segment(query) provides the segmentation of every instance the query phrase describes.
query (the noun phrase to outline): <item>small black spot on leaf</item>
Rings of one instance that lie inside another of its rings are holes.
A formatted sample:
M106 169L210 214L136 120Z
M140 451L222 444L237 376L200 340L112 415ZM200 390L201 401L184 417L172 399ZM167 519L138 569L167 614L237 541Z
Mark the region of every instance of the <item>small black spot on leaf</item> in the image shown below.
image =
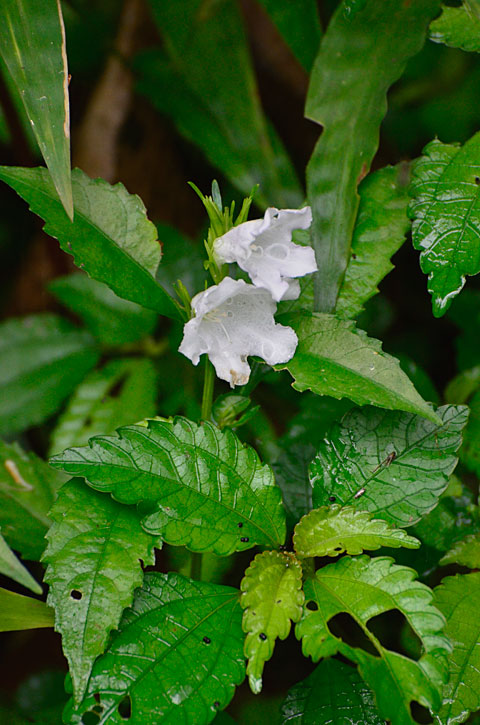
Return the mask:
M336 501L336 497L335 495L331 495L330 497L329 495L329 501L333 503L334 502Z
M80 590L73 590L71 591L70 596L72 599L77 600L81 600L83 596L82 592L78 591Z
M243 537L239 540L244 543L250 542L249 541L249 537Z
M267 640L267 635L263 632L259 634L259 636L260 640L264 641Z
M205 636L204 638L203 636L203 642L208 645L209 644L211 643L211 639L209 637Z
M306 608L311 611L317 611L318 609L318 604L313 600L311 600L306 603Z
M476 185L480 185L480 177L476 176L475 177L475 183Z
M241 522L240 522L237 524L238 528L242 528L243 527L243 523Z

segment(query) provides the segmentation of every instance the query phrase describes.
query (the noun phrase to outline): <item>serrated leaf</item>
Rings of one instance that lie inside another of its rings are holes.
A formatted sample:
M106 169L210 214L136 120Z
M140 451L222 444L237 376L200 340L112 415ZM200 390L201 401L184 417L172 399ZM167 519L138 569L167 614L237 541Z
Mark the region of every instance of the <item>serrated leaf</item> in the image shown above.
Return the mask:
M25 596L0 588L0 632L54 627L54 613L44 602L27 596Z
M449 649L448 640L440 633L445 623L442 614L432 604L432 591L426 586L414 580L416 573L412 569L395 565L389 557L370 559L364 555L354 559L344 557L316 572L315 577L304 584L306 603L302 619L296 626L297 637L302 640L302 651L314 660L340 653L358 664L362 676L375 693L380 714L394 725L413 725L413 720L410 713L410 702L414 701L436 710L440 706L442 686L447 676L445 656ZM367 626L371 618L391 610L400 610L423 643L422 656L416 661L385 648ZM331 633L327 623L342 611L349 614L361 628L379 655L373 655L360 648L353 647Z
M308 677L290 689L281 707L282 718L279 725L331 725L336 722L363 725L384 725L385 721L379 715L372 691L365 685L356 668L334 659L330 658L322 661Z
M357 318L367 301L378 292L378 285L393 268L390 259L405 241L405 236L410 227L410 222L407 215L407 208L409 199L407 191L410 174L409 166L405 163L394 167L386 167L368 175L359 187L360 199L359 209L353 233L350 257L340 289L336 307L337 314L350 318Z
M83 476L93 488L112 493L116 500L129 504L142 503L143 527L151 533L161 535L167 543L186 546L193 551L209 551L221 555L247 549L257 544L277 546L285 540L285 518L279 489L275 484L272 471L267 465L262 465L254 449L240 442L237 436L229 429L221 431L209 423L198 425L184 418L176 418L174 422L151 420L147 426L131 426L120 429L117 437L98 437L91 440L88 447L69 450L51 459L51 465L73 475Z
M369 404L385 408L405 410L423 415L431 420L437 420L435 413L419 395L406 375L401 369L397 360L382 351L380 341L368 337L365 332L356 329L353 322L325 314L303 312L281 319L294 328L299 340L294 357L287 364L276 366L280 369L288 369L295 380L293 387L299 391L311 390L316 394L349 399L360 405Z
M155 275L162 256L155 225L148 220L143 203L138 196L129 194L121 182L113 186L102 179L92 180L78 168L72 172L72 186L75 211L74 222L69 220L57 199L53 186L46 170L1 166L0 179L6 182L28 203L31 210L46 222L44 230L59 241L61 248L67 253L73 255L76 265L86 271L89 276L108 285L118 296L175 319L183 319L178 306L156 281Z
M305 70L310 73L316 55L321 38L321 28L318 9L314 0L302 0L293 4L288 0L259 0L263 6L292 52Z
M466 275L476 275L480 270L480 210L478 166L480 162L480 134L476 134L462 146L444 144L437 140L432 141L423 149L423 156L414 163L412 170L413 175L410 191L412 198L409 211L413 219L412 238L414 246L420 253L420 264L423 272L428 275L428 289L432 296L433 313L438 318L447 311L453 299L462 290Z
M440 561L440 565L456 564L473 569L480 569L480 534L472 534L461 540L456 542L452 548L444 555Z
M441 494L447 487L449 477L457 463L456 452L461 444L461 434L468 418L468 408L464 406L444 406L436 410L441 422L438 426L422 417L400 412L385 412L374 408L354 409L345 415L340 424L333 427L321 445L310 469L310 478L313 489L313 502L316 507L327 505L332 497L343 506L350 504L359 510L367 511L396 526L405 527L413 525L424 515L435 507Z
M235 687L242 682L245 676L241 622L241 611L238 601L238 589L194 581L177 574L146 574L143 588L137 592L132 609L126 612L108 650L95 664L89 683L86 697L79 710L75 711L67 706L68 723L80 723L84 712L101 712L101 722L112 724L125 722L117 710L120 703L126 700L131 702L130 725L144 725L148 722L178 723L180 708L183 722L198 725L205 725L213 720L218 710L225 708L233 696Z
M449 658L450 678L443 692L443 705L435 717L436 722L446 725L464 722L470 713L480 709L480 620L478 616L478 605L480 594L480 572L444 578L442 582L435 590L435 603L445 616L447 621L445 632L453 644L453 651Z
M141 563L148 565L155 564L154 547L161 548L161 541L143 531L137 511L132 507L121 505L108 496L100 494L88 488L82 481L72 480L63 486L49 515L53 523L47 535L48 543L43 559L48 565L45 580L50 586L47 603L55 609L55 629L62 634L63 650L68 661L73 684L75 701L79 703L83 697L94 660L104 651L111 630L116 629L124 609L132 604L134 588L141 586L143 575Z
M42 422L56 412L65 399L96 363L98 355L93 338L87 332L79 330L66 320L51 314L42 314L18 319L13 318L0 325L0 435L10 435Z
M102 368L93 372L85 378L72 395L53 432L50 447L50 454L60 452L71 446L87 444L88 439L96 435L112 433L116 428L129 423L135 423L141 420L155 415L156 407L158 374L152 361L145 359L132 359L112 359Z
M0 533L0 573L7 576L37 594L42 594L42 588L31 575L28 570L24 567L14 553L10 548Z
M480 52L480 15L472 10L465 2L459 7L443 7L441 16L433 21L430 26L430 40L467 51Z
M246 634L244 651L248 661L247 672L252 693L257 694L262 690L262 675L265 662L271 658L277 638L284 639L288 636L292 622L296 622L301 618L304 598L302 587L302 566L293 554L274 551L266 551L256 556L246 571L241 583L242 594L240 600L241 606L244 610L242 626Z
M374 550L383 547L394 547L418 548L421 544L418 540L407 535L403 530L393 528L383 520L373 518L373 513L357 511L352 507L343 508L337 505L315 509L302 518L295 528L293 543L295 551L301 558L328 556L337 556L345 552L352 555L360 554L365 550Z
M0 441L0 524L3 535L11 547L20 552L27 559L39 560L46 545L45 535L50 525L47 515L53 503L56 491L65 480L63 475L53 470L33 453L25 453L17 443L10 444Z

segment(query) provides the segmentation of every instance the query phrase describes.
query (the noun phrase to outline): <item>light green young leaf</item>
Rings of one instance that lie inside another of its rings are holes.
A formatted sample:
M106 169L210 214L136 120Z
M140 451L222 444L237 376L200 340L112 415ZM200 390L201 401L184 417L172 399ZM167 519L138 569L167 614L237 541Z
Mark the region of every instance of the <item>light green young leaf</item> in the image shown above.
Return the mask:
M211 723L218 711L225 708L233 696L235 687L243 681L245 673L241 611L238 601L238 589L194 581L177 574L150 573L145 576L143 588L137 592L132 609L125 613L118 632L113 637L107 652L96 661L89 683L86 697L79 709L67 706L67 721L73 724L82 722L82 715L87 712L101 713L103 722L120 724L124 721L117 710L121 702L130 703L129 725L144 725L149 722L178 723L180 705L184 723Z
M334 426L321 445L310 469L314 506L328 506L332 496L342 506L351 505L360 510L367 511L395 526L406 527L413 525L437 505L440 495L447 487L449 477L457 463L456 453L461 444L461 434L468 418L468 408L464 406L445 406L436 410L441 422L436 424L422 417L400 412L385 412L374 408L354 409L345 415L340 424Z
M435 710L440 706L442 686L447 678L445 655L450 651L448 641L443 635L444 617L432 604L432 592L427 586L413 580L416 574L412 569L395 565L389 557L370 558L362 555L356 558L344 557L316 572L316 576L305 583L306 604L302 618L296 627L297 638L302 639L302 651L315 661L339 653L358 664L361 675L375 693L380 714L394 725L413 725L410 709L411 700ZM416 661L385 648L368 627L369 619L391 610L400 610L422 642L422 656ZM360 627L379 655L375 656L360 648L353 647L331 633L328 624L333 617L344 612L351 616Z
M0 632L54 627L54 613L45 603L39 600L12 592L4 589L0 589Z
M438 318L446 312L453 299L463 289L466 275L476 275L480 270L480 179L478 175L480 163L480 133L476 133L463 147L444 144L435 139L424 148L423 155L413 165L413 176L410 191L413 198L408 209L413 219L412 238L414 246L420 253L420 264L423 272L428 275L428 289L432 296L433 314Z
M72 173L72 185L76 219L71 223L58 201L53 186L46 170L40 168L32 169L1 166L0 178L12 187L29 205L31 210L46 222L44 230L59 241L61 248L67 253L73 255L76 265L87 272L89 276L108 285L118 296L164 315L182 320L181 312L174 300L156 283L155 276L161 257L161 247L157 240L156 228L147 218L144 205L138 196L129 194L121 182L113 186L102 179L93 180L77 168Z
M98 355L93 338L86 332L79 330L66 320L51 314L42 314L18 319L13 318L0 325L0 435L10 435L42 422L56 412L66 398L98 361Z
M416 539L409 536L401 529L395 529L383 520L373 519L373 513L357 511L352 507L343 508L337 505L332 506L314 509L301 519L295 528L293 543L296 554L300 557L305 558L311 557L336 556L345 552L352 555L360 554L365 550L374 550L383 547L394 547L419 548L420 542Z
M246 571L241 583L242 594L240 600L241 606L244 610L242 627L246 635L244 651L248 661L247 672L252 693L257 694L262 690L262 675L265 662L271 658L277 637L283 640L289 635L292 622L296 622L301 618L304 598L302 587L302 566L293 554L274 551L266 551L257 555Z
M476 533L468 536L456 542L452 548L444 555L440 561L440 565L456 564L473 569L480 569L480 534Z
M435 717L435 722L445 725L465 722L470 713L480 709L480 620L478 616L478 604L480 596L480 573L465 574L445 578L435 590L435 603L445 616L447 621L445 632L453 644L453 651L449 658L450 678L443 691L443 705Z
M276 547L285 540L285 514L282 506L280 490L275 484L272 470L266 465L262 465L255 450L241 442L230 429L221 431L210 423L198 425L184 418L176 418L173 422L150 420L147 426L132 426L121 428L117 437L98 437L90 440L89 447L69 449L51 460L51 465L73 475L83 476L94 489L110 492L120 502L130 504L140 503L144 517L142 524L148 532L162 536L167 543L186 546L193 551L210 551L222 556L260 544Z
M463 3L460 7L451 7L443 6L441 16L433 21L430 26L430 40L467 51L476 52L480 52L480 15L472 10L468 1Z
M294 4L289 0L259 0L289 47L306 72L310 72L316 56L322 33L317 4L314 0L298 0Z
M352 321L343 320L331 315L304 312L299 314L285 317L281 320L294 328L299 340L295 355L288 363L276 367L288 370L295 380L293 387L301 392L310 389L316 394L349 399L360 405L369 404L391 409L398 409L420 414L433 421L439 420L432 409L419 395L395 358L383 352L379 341L369 337L361 330L356 329Z
M73 207L70 164L70 132L67 61L65 35L60 0L5 0L2 4L2 22L0 26L0 53L22 101L28 118L62 204L68 216L73 220Z
M62 634L62 643L72 679L75 700L78 704L83 698L93 663L104 650L111 630L116 629L124 609L131 605L135 588L141 586L143 578L142 566L155 564L154 547L161 548L161 541L143 531L137 511L114 501L111 497L91 490L81 481L73 479L63 486L50 513L53 524L47 535L48 546L42 559L48 564L45 580L50 586L47 603L55 609L55 629Z
M0 573L9 577L37 594L42 594L42 588L21 563L10 548L0 533Z

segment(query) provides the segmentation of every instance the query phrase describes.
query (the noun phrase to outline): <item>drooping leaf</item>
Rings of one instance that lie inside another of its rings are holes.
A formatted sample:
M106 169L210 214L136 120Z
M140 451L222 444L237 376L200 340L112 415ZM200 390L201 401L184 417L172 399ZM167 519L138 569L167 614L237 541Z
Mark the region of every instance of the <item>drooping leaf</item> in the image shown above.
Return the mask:
M78 315L97 340L106 345L120 345L137 341L150 334L156 325L157 317L153 311L145 309L134 303L119 297L106 285L88 277L84 274L79 273L56 279L49 285L49 289L64 306Z
M53 627L54 623L54 612L44 602L27 596L25 596L0 588L0 632L33 629L49 627Z
M330 658L322 661L308 677L290 689L281 708L282 716L280 725L330 725L336 722L375 725L384 725L384 719L379 715L372 692L365 684L356 669L340 661Z
M299 340L295 355L288 363L276 367L288 369L295 380L293 387L301 391L311 389L314 393L339 398L346 397L360 405L369 404L392 409L397 409L418 413L432 420L437 420L435 413L418 394L406 375L402 371L397 360L382 351L380 341L367 336L363 331L356 329L353 322L325 314L304 312L281 319L294 328Z
M259 0L289 47L304 69L309 73L313 65L321 38L321 28L317 5L313 0L302 0L293 4L288 0Z
M334 426L321 445L310 469L310 477L313 488L313 502L315 506L327 506L333 497L341 506L352 505L357 509L370 512L379 518L399 527L409 527L435 507L441 494L447 487L449 477L457 462L456 452L461 444L461 434L469 416L466 406L443 406L437 410L441 423L435 424L422 417L400 412L385 412L371 407L351 410L342 420L341 424Z
M274 551L266 551L257 555L246 571L241 583L242 594L240 600L241 606L244 610L242 627L246 634L244 652L248 659L247 672L252 693L258 694L262 688L262 675L265 662L271 658L277 638L284 639L288 636L292 622L296 622L301 618L304 598L302 587L302 566L293 554Z
M296 626L297 637L302 640L302 651L314 660L340 653L359 665L360 674L375 693L380 714L394 725L413 725L409 702L415 701L426 707L437 709L441 702L442 686L447 677L445 657L449 650L448 640L440 633L445 623L442 614L432 604L432 591L426 586L414 580L416 573L411 569L395 565L388 556L371 559L363 555L356 558L344 557L316 572L315 577L304 584L306 603L302 619ZM392 610L399 610L422 641L422 654L417 662L386 648L367 626L373 617ZM346 613L354 619L377 652L375 656L358 647L353 647L332 633L328 626L331 619L341 613Z
M407 535L402 529L395 529L383 520L373 518L373 513L357 511L352 507L342 508L336 504L330 507L323 507L313 510L301 519L295 528L293 543L295 551L299 557L336 556L345 552L354 555L359 554L366 550L374 550L383 547L398 547L416 548L420 547L420 542L416 539Z
M94 660L104 651L110 631L117 628L124 609L131 605L135 588L141 586L143 575L141 564L154 565L154 545L161 549L161 542L142 530L136 509L115 502L111 497L91 490L82 481L72 480L63 486L49 515L53 523L47 535L49 544L42 559L48 564L45 579L49 586L48 604L55 609L55 629L61 633L63 649L69 663L75 700L78 704L83 697Z
M56 412L66 398L96 363L98 355L93 338L87 332L79 330L66 320L51 314L42 314L19 319L12 318L0 326L0 435L10 435L42 422Z
M472 11L469 3L464 3L459 7L451 7L443 6L441 15L430 24L430 39L435 42L444 44L451 47L460 48L465 51L480 52L480 14Z
M455 564L473 569L480 569L480 535L478 534L472 534L456 542L454 546L444 555L440 561L440 565Z
M63 475L53 470L34 454L24 452L17 443L10 444L0 441L0 524L3 535L11 547L20 552L24 558L38 560L46 546L45 535L50 525L47 514L53 503L56 491L65 479Z
M153 363L145 358L131 359L113 359L102 368L93 372L79 385L70 399L66 408L59 418L53 434L50 446L51 454L60 452L71 446L85 445L90 437L97 435L111 433L118 427L156 415L157 381L158 375Z
M64 24L59 0L5 0L2 4L2 22L0 26L0 53L21 99L42 154L48 167L57 193L68 216L73 219L73 207L70 166L70 133L67 62Z
M124 720L118 710L122 702L130 704L129 725L144 725L148 722L178 723L180 707L184 723L208 724L213 720L218 710L225 708L233 696L235 687L243 681L245 673L241 611L238 601L238 589L194 581L177 574L146 574L143 588L137 592L132 609L126 612L107 652L95 663L84 702L77 711L70 709L68 722L80 724L84 712L101 712L101 722L121 724Z
M407 61L422 48L430 20L434 18L440 4L438 0L417 0L413 3L400 3L396 0L366 0L361 3L341 2L326 31L311 76L306 107L306 116L324 127L307 168L307 189L313 215L312 234L319 270L316 275L315 310L322 312L333 312L350 253L350 247L359 201L357 186L368 170L378 146L380 124L387 110L386 95L389 88L402 74ZM366 58L369 64L369 72L365 72Z
M37 594L42 594L42 588L21 563L10 548L0 533L0 573L9 577Z
M155 281L155 276L161 257L161 247L157 240L156 227L147 219L145 208L138 196L129 194L121 183L112 186L102 179L93 180L77 168L72 173L72 186L75 211L75 219L71 223L58 201L46 170L8 167L0 167L0 178L12 187L29 205L31 210L45 220L44 230L59 241L61 248L67 253L73 255L76 265L86 271L89 276L108 285L118 296L164 315L178 319L183 319L175 301Z
M433 313L437 318L444 314L457 294L461 291L467 275L476 275L480 270L480 211L478 165L480 161L480 134L476 134L462 146L442 144L438 139L431 142L423 149L423 156L414 163L411 187L412 201L409 208L413 220L412 233L413 244L420 253L420 264L423 272L428 275L428 289L432 296Z
M453 644L453 651L449 658L450 678L443 691L443 705L435 717L436 722L442 725L451 725L464 722L470 713L480 709L480 620L478 616L478 605L480 594L480 572L445 578L435 590L435 603L445 616L447 621L445 632Z
M110 492L119 501L130 504L141 503L145 515L142 524L149 533L161 535L167 543L186 546L193 551L209 551L222 555L250 548L256 544L275 546L283 543L285 536L285 516L281 503L280 489L275 485L271 469L261 463L254 449L241 443L231 429L220 430L208 423L199 426L184 418L177 418L174 422L151 420L147 426L131 426L119 429L117 437L98 437L91 440L88 447L70 449L52 459L50 464L73 475L83 476L97 490Z
M336 309L337 314L350 318L357 318L366 302L378 292L378 285L393 268L390 258L401 246L410 227L410 222L407 215L407 208L409 199L407 191L410 175L409 166L404 163L394 167L386 167L368 175L359 187L360 201L358 214L353 233L350 257L344 278L341 284Z

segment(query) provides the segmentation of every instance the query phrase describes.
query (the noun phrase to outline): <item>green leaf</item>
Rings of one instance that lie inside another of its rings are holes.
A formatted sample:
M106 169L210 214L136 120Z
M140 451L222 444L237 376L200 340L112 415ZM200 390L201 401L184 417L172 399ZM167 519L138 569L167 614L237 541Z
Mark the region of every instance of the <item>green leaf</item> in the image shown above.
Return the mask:
M259 0L289 47L306 72L310 72L316 56L322 33L317 5L314 0L302 0L292 3L288 0Z
M23 102L26 113L62 204L68 216L73 220L73 207L70 164L70 133L67 62L63 19L59 0L7 0L2 4L3 20L0 26L0 52L19 96Z
M10 435L40 423L54 414L66 398L96 363L99 356L92 338L87 332L79 330L66 320L51 314L42 314L19 319L13 318L0 325L0 435Z
M443 704L436 717L436 722L446 725L464 722L470 713L480 709L480 620L478 616L478 605L480 594L480 573L465 574L445 578L435 590L435 603L445 616L447 621L445 632L453 644L453 651L449 658L450 678L443 692Z
M430 24L430 39L437 43L442 43L448 46L456 48L460 48L465 51L480 52L480 16L476 13L474 13L466 3L459 7L443 7L441 16Z
M11 547L20 552L27 559L39 560L46 544L45 535L50 525L47 514L53 503L56 491L64 481L64 476L53 470L33 453L25 453L16 443L10 444L0 441L0 524L3 535Z
M31 210L45 221L44 231L59 240L61 248L67 253L73 255L76 265L86 271L89 276L108 285L118 296L164 315L178 319L182 319L177 303L156 283L155 276L161 257L161 247L157 240L156 227L147 219L144 205L138 196L129 194L121 183L112 186L102 179L92 180L78 168L72 172L72 185L76 219L71 223L58 201L47 171L40 168L32 169L1 166L0 179L6 182L29 204Z
M185 723L210 723L218 711L225 708L233 696L235 686L241 683L245 676L241 622L241 611L238 601L238 589L194 581L177 574L146 574L143 588L137 592L132 609L126 612L107 652L95 662L85 701L77 712L67 707L68 722L80 723L84 712L101 712L102 722L121 724L124 720L117 709L122 702L131 703L130 725L144 725L148 722L177 723L181 706L181 717Z
M53 434L50 446L51 454L60 452L71 446L84 445L95 435L112 433L116 428L154 416L156 411L157 385L158 374L153 363L149 359L113 359L102 368L91 373L78 387L70 399L66 408L59 418Z
M49 290L65 307L75 313L84 323L97 340L106 345L112 346L135 342L150 334L154 330L157 320L157 316L153 311L145 309L134 303L120 298L106 285L88 277L84 274L78 273L59 278L50 283Z
M265 663L272 657L276 638L285 639L290 632L291 622L296 622L301 618L304 598L302 587L302 566L293 554L274 551L266 551L257 555L246 571L241 583L242 594L240 600L241 606L244 610L242 627L246 634L244 652L248 659L247 672L252 693L258 694L262 688L262 675Z
M366 302L378 292L378 284L394 268L389 259L401 246L410 227L410 223L406 213L409 199L407 192L410 173L408 164L399 164L398 166L383 168L367 176L360 186L360 204L353 234L350 258L340 289L336 309L337 314L350 318L357 318Z
M124 609L132 604L134 588L141 586L143 578L142 566L153 565L155 561L154 546L161 549L161 542L143 531L136 508L123 506L109 497L90 490L82 481L72 480L62 487L50 514L53 524L47 535L48 546L42 559L49 564L44 580L50 585L47 603L55 609L55 629L62 634L62 643L73 684L75 700L78 704L83 697L94 661L104 650L111 630L116 629Z
M257 544L276 546L283 544L285 537L285 516L281 502L280 490L275 485L271 469L261 463L254 449L241 443L229 428L221 431L211 424L198 425L184 418L177 418L174 422L150 420L147 426L130 426L118 430L119 437L98 437L91 440L88 447L68 450L50 460L52 465L73 475L83 476L91 486L101 491L108 491L120 502L129 504L140 503L145 514L142 524L149 533L161 535L167 543L186 546L193 551L209 551L221 555L247 549Z
M411 569L395 565L392 559L385 557L370 559L365 555L354 559L344 557L318 571L314 577L304 584L306 603L302 619L296 626L297 637L302 640L302 651L314 661L339 653L358 664L362 676L375 693L380 714L395 725L413 725L409 702L414 701L433 709L440 707L442 685L447 676L445 655L449 650L448 640L440 633L445 623L443 616L432 604L432 592L427 586L413 580L417 573ZM368 624L373 617L392 610L399 610L422 641L422 656L416 661L387 649L369 629ZM344 612L351 616L360 627L377 652L375 656L358 647L353 647L331 633L328 624L333 617Z
M384 725L384 719L379 716L371 690L367 687L358 673L357 669L340 661L331 658L323 660L309 676L290 689L281 708L282 716L281 725L331 725L335 723L352 723L374 725Z
M473 569L480 569L480 535L478 533L470 535L454 544L453 548L444 555L440 561L440 565L456 564Z
M44 602L0 588L0 632L33 629L49 627L53 627L54 621L54 613Z
M312 234L319 270L316 276L315 309L322 312L333 312L350 253L350 247L359 201L357 186L368 170L378 146L380 124L387 110L386 95L389 88L402 74L407 61L422 48L429 23L439 9L439 0L417 0L413 3L394 0L365 0L361 3L341 2L326 31L311 76L305 116L325 127L307 168L307 192L313 215Z
M373 408L355 409L345 415L341 423L333 427L321 445L310 469L310 478L313 489L313 502L315 506L328 505L332 497L343 506L349 504L360 510L367 511L395 526L410 527L437 505L439 497L448 485L448 479L457 462L455 454L461 443L461 433L467 421L469 409L464 406L443 406L436 411L442 423L435 424L419 416L398 412L386 412Z
M367 512L357 511L352 507L343 508L337 505L315 509L302 518L295 528L293 543L296 554L301 558L329 556L337 556L345 552L353 555L360 554L365 550L374 550L383 547L398 547L416 548L420 547L420 542L416 539L407 535L403 530L391 527L383 520L373 519L373 514Z
M424 148L423 155L413 164L413 178L410 191L413 198L409 210L413 219L412 238L414 246L420 253L421 270L428 275L428 290L432 296L433 314L437 317L442 316L465 284L465 275L476 275L480 270L480 209L478 171L477 166L480 161L480 133L475 135L461 147L457 145L446 145L435 139Z
M171 294L175 293L174 284L179 280L184 284L191 297L205 288L207 276L204 266L204 249L203 244L195 243L172 226L157 223L157 229L163 252L162 262L157 271L156 278L158 283Z
M311 389L314 393L339 398L346 397L360 405L366 404L418 413L434 421L438 420L434 412L418 394L406 375L402 371L397 360L382 351L380 341L370 338L361 330L356 329L352 321L338 319L334 315L304 313L281 319L294 328L299 340L295 355L288 363L276 367L288 370L295 380L293 387L301 391Z
M10 548L0 533L0 573L7 576L37 594L42 594L42 588L31 575L29 572L21 563Z
M272 465L277 483L281 490L289 529L292 529L300 518L312 509L312 488L309 481L308 472L308 467L315 453L314 447L307 444L298 444L294 443L280 453Z

